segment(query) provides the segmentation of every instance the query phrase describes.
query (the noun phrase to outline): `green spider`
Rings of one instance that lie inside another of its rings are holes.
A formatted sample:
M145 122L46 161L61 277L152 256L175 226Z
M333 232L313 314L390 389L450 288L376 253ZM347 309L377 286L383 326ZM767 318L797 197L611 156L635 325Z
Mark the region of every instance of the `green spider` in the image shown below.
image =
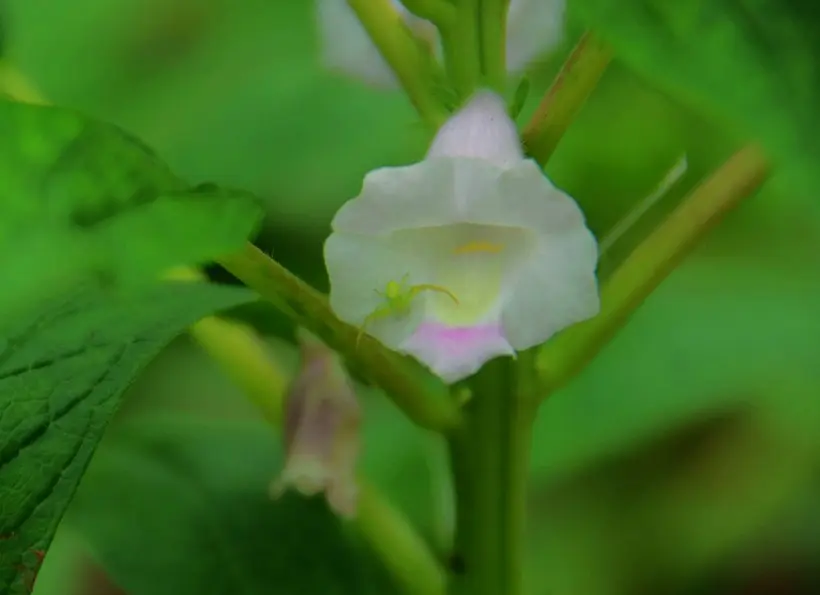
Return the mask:
M408 285L407 280L410 274L405 274L400 281L388 281L384 291L374 290L384 298L384 304L378 307L365 318L360 329L356 342L357 348L361 338L365 331L367 326L375 320L395 316L403 316L410 311L413 299L420 293L424 291L432 291L445 294L452 299L455 304L459 305L459 300L452 292L441 286L429 284Z

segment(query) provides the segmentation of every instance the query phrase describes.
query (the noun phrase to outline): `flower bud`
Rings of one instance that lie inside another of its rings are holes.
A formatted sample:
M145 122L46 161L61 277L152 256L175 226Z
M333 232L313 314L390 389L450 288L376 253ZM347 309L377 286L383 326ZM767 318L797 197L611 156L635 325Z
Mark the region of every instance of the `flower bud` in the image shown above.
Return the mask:
M274 497L279 497L290 487L305 496L313 496L323 492L331 509L340 516L349 518L355 516L357 501L356 463L360 447L359 440L361 409L351 382L338 355L310 333L300 329L297 334L301 355L301 368L289 388L284 405L284 432L285 466L279 478L272 483L271 492Z

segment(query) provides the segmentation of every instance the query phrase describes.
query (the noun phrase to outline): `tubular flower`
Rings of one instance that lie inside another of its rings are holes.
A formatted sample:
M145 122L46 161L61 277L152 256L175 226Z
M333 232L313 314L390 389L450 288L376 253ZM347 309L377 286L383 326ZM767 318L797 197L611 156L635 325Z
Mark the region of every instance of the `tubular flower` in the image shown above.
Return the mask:
M346 0L318 0L317 9L319 35L323 62L329 69L350 75L376 87L395 88L398 84L389 66L382 57ZM563 41L565 0L510 0L507 24L506 58L508 71L515 73L521 72L536 58L553 50ZM397 0L391 0L397 11L414 34L431 47L431 51L440 54L441 48L437 29L433 24L412 14Z
M271 487L272 496L279 498L290 486L305 496L312 496L323 492L331 509L340 516L349 518L355 516L358 492L356 480L356 462L359 451L359 434L361 411L351 382L336 354L315 337L300 329L298 336L302 360L300 371L288 391L285 401L284 440L286 461L284 470Z
M324 250L331 286L330 305L340 319L363 328L391 349L414 356L447 382L455 382L476 372L486 361L540 344L563 328L598 314L599 302L596 277L597 245L577 204L545 177L536 163L523 155L517 131L499 95L483 90L439 129L424 160L409 166L381 168L366 174L360 195L344 204L335 216Z

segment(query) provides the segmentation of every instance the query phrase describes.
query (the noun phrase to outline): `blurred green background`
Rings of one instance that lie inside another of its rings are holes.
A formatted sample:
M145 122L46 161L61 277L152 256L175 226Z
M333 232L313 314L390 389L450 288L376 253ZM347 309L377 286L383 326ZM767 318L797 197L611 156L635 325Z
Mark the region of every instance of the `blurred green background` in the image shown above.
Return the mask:
M532 594L635 595L646 593L800 593L800 583L820 574L820 431L820 343L820 216L815 197L787 193L775 178L736 212L663 284L583 375L547 402L540 413L533 446L528 584ZM422 155L428 135L401 93L370 89L320 68L312 2L269 0L9 0L9 56L51 100L123 126L157 149L176 171L193 182L209 181L252 190L265 199L269 215L257 243L310 282L326 289L320 249L334 211L358 190L364 172L379 166L408 162ZM164 352L131 389L125 404L102 444L41 572L36 594L293 593L393 593L366 550L354 546L320 503L291 498L271 504L264 492L281 465L278 443L240 394L193 344L183 337ZM561 145L546 171L581 203L596 234L602 238L686 153L690 169L678 185L601 259L604 278L699 179L726 158L741 140L727 123L701 116L616 60ZM449 511L441 445L406 422L381 395L366 392L365 470L414 519L444 558ZM292 367L291 330L284 317L261 303L233 313L269 336L272 355ZM524 122L581 31L570 4L568 40L560 50L533 66L531 98L520 119ZM213 278L230 283L228 275L214 269Z

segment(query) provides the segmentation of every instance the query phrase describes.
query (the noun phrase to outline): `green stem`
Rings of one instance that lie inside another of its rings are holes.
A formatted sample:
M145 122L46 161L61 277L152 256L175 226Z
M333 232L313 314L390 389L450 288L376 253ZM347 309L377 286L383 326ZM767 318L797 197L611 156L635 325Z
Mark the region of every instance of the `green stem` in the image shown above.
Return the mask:
M359 340L360 330L337 319L329 307L326 297L294 275L251 244L247 244L243 251L223 257L219 261L224 268L286 313L295 312L299 323L319 336L332 347L344 354L349 361L367 373L412 420L422 427L441 432L447 431L458 424L460 415L457 404L451 399L442 383L423 372L420 366L383 347L377 340L365 335Z
M475 91L481 76L481 59L479 33L479 21L478 0L455 0L456 18L452 26L440 30L446 70L451 82L454 86L459 95L460 100L465 100Z
M541 379L551 390L559 387L579 372L621 328L630 316L693 248L721 219L725 214L755 192L768 176L769 164L761 150L752 144L736 153L717 171L692 192L670 216L643 241L613 274L601 291L601 310L598 316L568 329L541 348L537 356L537 366Z
M528 470L532 427L536 404L534 400L521 398L515 373L516 365L509 360L497 360L486 365L474 380L474 394L465 407L463 425L451 434L449 441L450 455L455 484L457 517L451 585L454 595L521 595L523 588L522 568Z
M610 48L586 32L582 37L564 64L537 108L522 134L522 139L529 155L543 165L548 161L569 126L597 84L613 57Z
M384 58L393 70L416 109L430 126L437 129L448 117L448 111L434 93L435 86L433 68L434 62L431 57L425 53L423 46L410 31L403 19L389 0L348 0L348 4L356 13L361 23Z
M481 65L485 83L491 88L499 92L504 93L507 75L506 70L506 40L507 18L509 6L509 0L481 0L480 15L480 29Z
M360 481L359 510L355 523L360 532L394 577L408 595L444 595L446 591L446 577L443 569L427 545L409 523L371 486L364 481Z
M456 11L454 6L447 0L402 0L403 6L411 13L420 18L425 19L433 23L440 29L448 28L454 24L456 19Z

